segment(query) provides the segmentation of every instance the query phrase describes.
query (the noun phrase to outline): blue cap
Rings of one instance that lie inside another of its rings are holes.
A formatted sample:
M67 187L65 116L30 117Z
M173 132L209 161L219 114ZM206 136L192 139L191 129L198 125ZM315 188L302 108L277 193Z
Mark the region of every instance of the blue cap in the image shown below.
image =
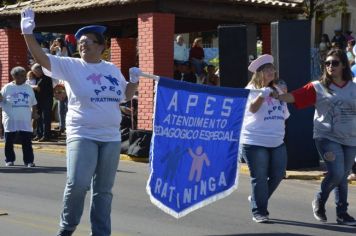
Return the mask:
M75 37L78 41L83 34L92 33L98 33L102 35L106 30L107 28L105 26L97 25L90 25L79 29L75 34Z

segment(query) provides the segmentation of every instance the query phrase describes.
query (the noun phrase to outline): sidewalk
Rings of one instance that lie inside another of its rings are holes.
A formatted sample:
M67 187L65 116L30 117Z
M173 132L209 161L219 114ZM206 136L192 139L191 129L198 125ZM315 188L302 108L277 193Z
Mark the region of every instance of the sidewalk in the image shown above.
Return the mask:
M322 180L325 169L326 169L323 162L321 162L319 167L313 168L293 170L287 170L286 175L286 179L310 180L315 180L319 181ZM63 154L63 157L65 157L66 149L66 144L64 139L58 138L60 139L55 140L51 142L38 142L34 141L33 146L34 152L57 153ZM124 154L120 154L120 160L123 160L139 162L148 163L148 158L142 158L134 157ZM245 174L249 174L249 169L245 163L239 163L240 167L240 173ZM349 181L350 185L356 186L356 181ZM4 148L4 142L2 139L0 142L0 147ZM21 149L21 145L16 144L15 147Z

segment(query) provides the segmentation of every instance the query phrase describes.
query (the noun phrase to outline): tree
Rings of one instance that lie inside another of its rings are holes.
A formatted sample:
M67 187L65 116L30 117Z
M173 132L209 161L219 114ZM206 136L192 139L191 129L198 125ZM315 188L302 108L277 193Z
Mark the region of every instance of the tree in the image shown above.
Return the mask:
M316 12L320 12L319 19L317 20L322 20L328 17L329 16L335 16L337 13L342 12L342 13L347 11L347 9L348 5L347 0L304 0L303 5L304 12L307 19L312 20L315 16Z

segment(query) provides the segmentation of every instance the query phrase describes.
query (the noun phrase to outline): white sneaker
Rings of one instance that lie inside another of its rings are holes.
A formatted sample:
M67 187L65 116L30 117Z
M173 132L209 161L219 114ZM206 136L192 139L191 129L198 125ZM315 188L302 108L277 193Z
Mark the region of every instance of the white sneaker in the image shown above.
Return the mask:
M35 164L34 163L31 163L27 164L27 167L35 167Z
M254 215L252 219L254 222L259 223L264 223L269 222L269 220L268 216L264 215L262 215L256 214L258 215Z
M250 194L248 197L248 201L251 203L252 198Z
M6 166L9 167L10 166L14 166L14 162L6 162Z

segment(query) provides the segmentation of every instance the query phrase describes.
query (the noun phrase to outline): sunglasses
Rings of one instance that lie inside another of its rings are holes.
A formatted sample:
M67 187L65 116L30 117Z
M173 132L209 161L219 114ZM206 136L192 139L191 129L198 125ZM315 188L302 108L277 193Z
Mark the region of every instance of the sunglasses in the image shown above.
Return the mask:
M331 65L333 67L338 67L340 65L340 61L336 60L328 60L330 61L325 61L325 66L329 67Z

